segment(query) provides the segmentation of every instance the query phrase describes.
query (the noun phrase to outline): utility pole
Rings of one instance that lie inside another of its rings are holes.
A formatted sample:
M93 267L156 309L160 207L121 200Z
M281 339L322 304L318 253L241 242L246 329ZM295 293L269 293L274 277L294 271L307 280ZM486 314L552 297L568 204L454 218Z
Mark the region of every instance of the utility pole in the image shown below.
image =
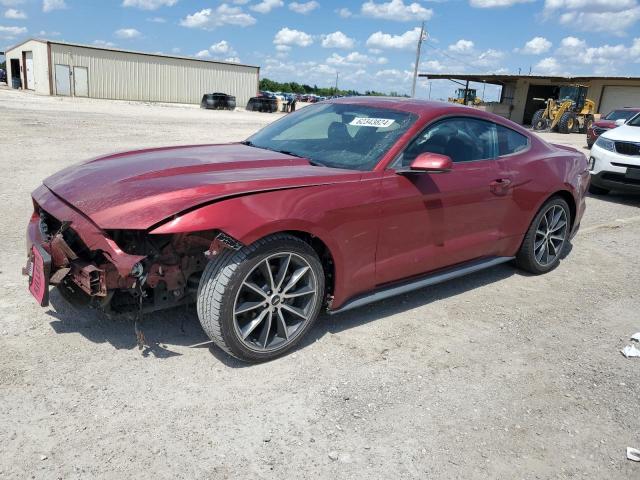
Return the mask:
M426 36L425 27L425 22L423 21L421 25L421 29L420 34L417 45L416 58L414 67L414 71L412 84L411 97L415 97L416 89L416 82L417 78L420 59L421 49L421 43L425 40Z
M335 86L334 94L337 95L338 89L338 81L339 73L340 72L336 71L336 75Z

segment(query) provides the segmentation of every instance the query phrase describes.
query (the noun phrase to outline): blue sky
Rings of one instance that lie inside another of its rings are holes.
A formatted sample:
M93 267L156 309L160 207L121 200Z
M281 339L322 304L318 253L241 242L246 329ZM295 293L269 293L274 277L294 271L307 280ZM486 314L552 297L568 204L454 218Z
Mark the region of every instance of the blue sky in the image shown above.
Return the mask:
M423 46L419 71L435 73L532 73L537 74L640 75L640 0L313 0L0 0L0 46L9 46L29 37L38 37L136 50L233 61L262 66L261 77L332 86L339 71L339 87L388 91L409 92L420 22L425 19L428 37ZM446 98L458 87L449 81L433 81L431 98ZM428 81L422 80L418 87L418 96L429 96ZM498 90L487 86L487 100L495 96Z

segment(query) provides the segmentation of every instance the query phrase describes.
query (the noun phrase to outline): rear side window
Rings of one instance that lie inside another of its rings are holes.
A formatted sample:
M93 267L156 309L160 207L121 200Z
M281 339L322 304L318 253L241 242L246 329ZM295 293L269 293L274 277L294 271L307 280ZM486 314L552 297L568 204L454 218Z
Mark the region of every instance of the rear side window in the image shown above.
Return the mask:
M527 149L528 145L528 138L525 136L515 131L497 124L497 135L499 156L505 156L521 152Z

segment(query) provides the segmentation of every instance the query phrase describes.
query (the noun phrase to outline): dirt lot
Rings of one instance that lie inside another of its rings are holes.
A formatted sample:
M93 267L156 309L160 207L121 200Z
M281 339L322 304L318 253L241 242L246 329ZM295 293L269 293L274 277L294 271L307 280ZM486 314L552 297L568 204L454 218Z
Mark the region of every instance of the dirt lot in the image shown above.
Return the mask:
M283 359L257 366L242 365L208 345L193 347L207 340L193 311L175 310L153 316L144 333L155 345L142 353L136 348L132 325L68 306L54 291L51 308L40 309L29 296L20 270L24 263L24 228L31 211L29 193L48 175L79 160L104 153L136 147L239 140L276 117L263 113L202 111L194 107L48 98L0 89L0 218L0 289L0 478L153 478L157 479L288 478L490 478L516 479L567 478L612 479L640 478L640 465L625 459L626 446L640 447L640 359L626 360L619 352L633 332L640 331L638 249L640 242L640 196L589 197L587 214L569 255L553 273L541 277L526 276L509 265L337 316L321 318L301 349ZM583 147L583 135L550 136Z

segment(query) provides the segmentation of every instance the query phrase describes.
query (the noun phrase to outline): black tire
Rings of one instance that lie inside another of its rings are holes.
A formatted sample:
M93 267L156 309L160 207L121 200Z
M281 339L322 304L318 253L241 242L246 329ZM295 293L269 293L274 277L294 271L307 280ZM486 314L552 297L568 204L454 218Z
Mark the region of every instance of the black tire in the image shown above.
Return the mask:
M543 119L543 117L545 109L540 109L535 112L532 118L532 126L533 130L542 130L546 129L548 125L547 121Z
M324 300L324 272L317 254L309 244L294 236L286 234L273 234L239 250L224 250L212 261L207 265L200 281L197 298L197 310L200 322L204 330L214 343L227 353L240 360L251 362L267 361L283 355L295 347L312 326L319 314ZM234 318L234 311L236 299L245 279L261 262L273 255L283 252L290 252L303 258L313 271L317 294L314 302L309 309L308 320L296 330L295 336L281 347L265 351L258 351L248 347L237 331Z
M592 183L591 183L589 187L589 193L596 195L606 195L610 193L610 190L608 189L597 186Z
M554 196L547 201L539 210L533 220L525 236L521 246L516 256L515 262L518 267L526 271L537 275L546 273L556 268L559 263L562 256L562 252L568 243L571 226L571 211L566 201L558 196ZM563 234L564 238L560 251L556 256L554 260L547 265L540 264L536 258L535 249L536 233L541 226L542 217L553 206L558 206L564 210L567 224Z
M593 116L591 115L586 115L584 121L583 127L580 131L580 133L586 133L591 125L593 124L594 120Z
M576 129L578 122L575 113L571 112L564 112L558 124L558 129L559 133L573 133Z

